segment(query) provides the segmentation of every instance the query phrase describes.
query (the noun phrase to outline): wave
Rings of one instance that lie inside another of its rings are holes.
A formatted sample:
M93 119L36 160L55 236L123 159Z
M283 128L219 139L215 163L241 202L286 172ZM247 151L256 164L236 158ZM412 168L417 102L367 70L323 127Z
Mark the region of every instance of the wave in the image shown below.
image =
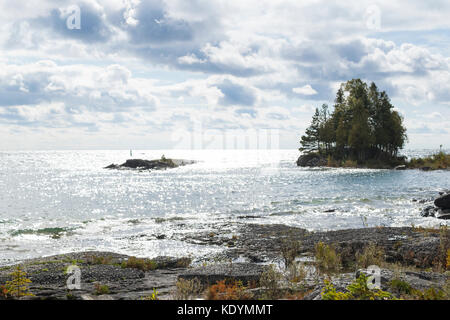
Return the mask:
M17 236L24 235L42 235L49 236L54 239L59 239L61 236L73 234L73 232L74 228L54 227L47 227L49 228L33 229L23 229L13 230L8 233L13 237Z

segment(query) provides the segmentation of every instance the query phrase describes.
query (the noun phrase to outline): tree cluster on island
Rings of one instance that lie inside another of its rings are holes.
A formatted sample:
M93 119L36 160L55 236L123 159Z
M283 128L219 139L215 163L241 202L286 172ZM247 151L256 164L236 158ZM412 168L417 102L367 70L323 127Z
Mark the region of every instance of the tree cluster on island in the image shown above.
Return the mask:
M353 79L341 85L337 92L332 112L325 103L321 109L317 108L311 122L305 133L301 138L301 151L305 154L317 154L327 159L328 165L339 166L346 162L364 165L371 161L380 164L400 164L405 161L404 157L399 157L397 152L404 147L407 140L406 129L403 123L403 118L395 109L385 91L380 92L374 82L368 85L360 79Z

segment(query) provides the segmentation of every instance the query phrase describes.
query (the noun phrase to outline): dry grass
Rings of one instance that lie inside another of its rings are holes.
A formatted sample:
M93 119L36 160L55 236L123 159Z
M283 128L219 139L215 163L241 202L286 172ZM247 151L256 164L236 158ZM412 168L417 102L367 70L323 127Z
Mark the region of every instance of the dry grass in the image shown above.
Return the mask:
M336 251L333 245L327 245L322 242L318 242L315 247L315 263L317 271L325 273L335 273L339 272L342 268L342 260L340 255Z
M173 296L175 300L188 300L194 298L195 298L201 295L203 291L203 287L201 283L197 278L191 279L189 280L180 278L177 282L176 285L176 291Z

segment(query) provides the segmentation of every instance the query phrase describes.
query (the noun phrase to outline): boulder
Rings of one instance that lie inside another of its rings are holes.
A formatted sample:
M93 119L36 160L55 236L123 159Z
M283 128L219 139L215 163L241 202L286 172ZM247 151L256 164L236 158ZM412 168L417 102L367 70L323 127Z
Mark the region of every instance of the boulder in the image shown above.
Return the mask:
M437 218L440 219L445 220L449 220L450 218L450 209L439 209L437 212Z
M443 209L450 209L450 194L446 194L441 196L434 201L435 206L436 206Z
M437 210L438 209L433 206L428 206L422 210L421 215L423 217L435 217L435 213Z
M406 165L400 165L396 167L395 166L394 170L406 170Z
M328 163L327 159L316 153L308 153L310 154L305 154L300 156L297 161L297 166L304 167L319 167L326 166Z

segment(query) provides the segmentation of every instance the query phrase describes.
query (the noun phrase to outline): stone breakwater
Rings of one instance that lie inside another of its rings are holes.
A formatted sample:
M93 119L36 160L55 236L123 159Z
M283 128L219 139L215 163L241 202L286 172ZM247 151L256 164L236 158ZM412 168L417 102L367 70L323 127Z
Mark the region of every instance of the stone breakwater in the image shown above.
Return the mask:
M230 238L228 234L184 234L184 241L207 246L223 246L224 250L219 254L206 260L192 264L189 258L158 257L151 259L140 259L120 254L104 252L87 252L67 254L24 261L21 265L31 281L30 291L35 295L21 299L34 299L123 300L134 300L149 296L156 290L160 299L177 299L180 281L190 281L196 279L203 289L221 280L233 279L251 287L250 291L256 299L266 290L260 284L259 280L270 264L282 264L283 259L282 248L288 243L296 243L294 255L300 260L313 263L315 246L319 242L333 245L342 256L343 272L330 276L337 290L342 290L354 280L357 269L354 265L358 255L365 247L375 244L384 251L384 258L387 263L403 266L405 271L399 274L398 270L382 268L381 275L382 290L391 290L390 285L391 281L399 277L416 289L443 288L448 284L448 274L431 271L442 258L442 252L450 248L450 235L448 230L429 230L413 228L371 228L344 230L327 232L314 232L282 225L235 225L239 231L236 236ZM281 281L279 287L288 290L299 290L304 293L304 299L320 299L324 276L308 274L300 286L296 289L289 283ZM67 268L72 265L80 267L81 287L75 290L68 290L67 280L70 275ZM0 267L0 286L10 279L14 266ZM205 297L199 290L194 298ZM99 286L107 289L99 292Z

